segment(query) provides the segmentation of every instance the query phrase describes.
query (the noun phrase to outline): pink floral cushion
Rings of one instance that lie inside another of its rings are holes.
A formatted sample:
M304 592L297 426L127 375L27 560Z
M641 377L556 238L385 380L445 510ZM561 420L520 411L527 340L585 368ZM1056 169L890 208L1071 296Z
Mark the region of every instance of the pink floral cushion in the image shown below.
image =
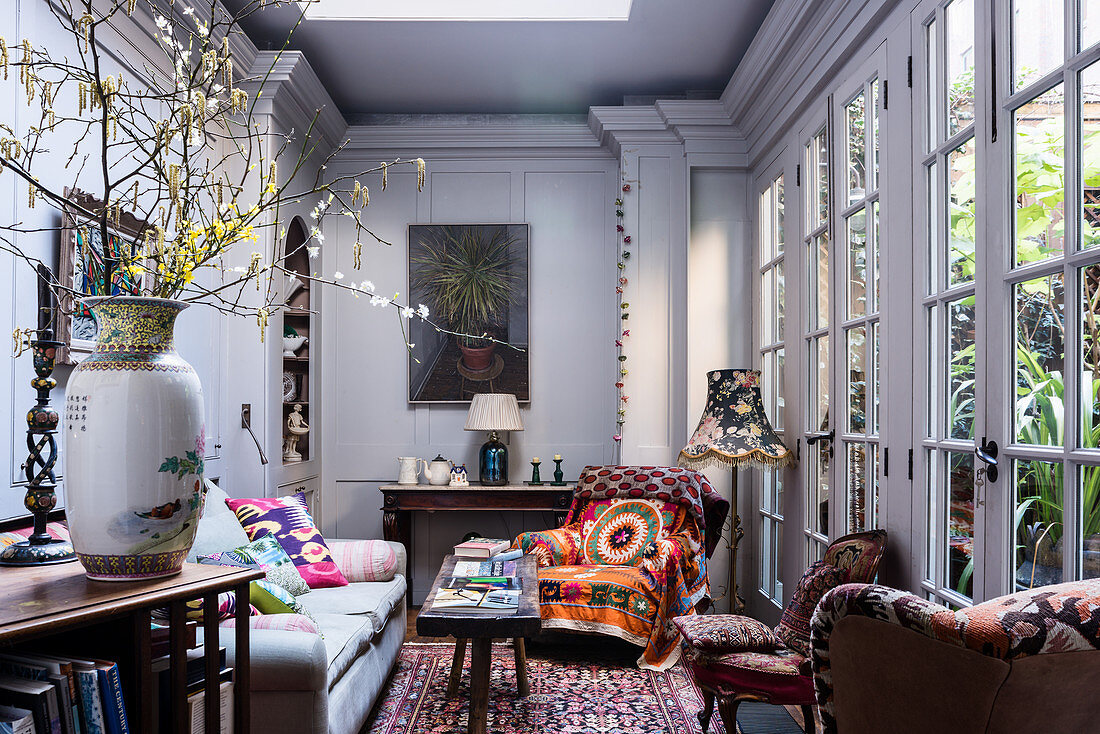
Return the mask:
M230 499L225 502L232 509L252 541L269 534L273 535L289 556L310 589L344 586L348 583L335 562L329 549L309 512L303 494L299 494L278 498Z
M806 571L798 583L790 601L784 610L779 623L774 629L775 634L788 647L804 655L808 655L810 636L810 621L818 603L826 592L847 582L848 572L820 560L812 564Z
M330 546L330 551L337 566L346 579L350 582L390 581L394 577L397 564L397 557L392 547L383 540L359 540L357 541L335 542Z
M712 653L727 652L771 652L783 644L770 627L759 621L750 617L739 615L691 615L674 618L673 621L682 634L686 644L697 649Z
M319 635L320 631L316 623L308 617L300 614L287 614L283 613L255 616L249 618L249 629L261 629L306 632ZM229 628L236 626L236 618L229 618L221 622L219 626Z

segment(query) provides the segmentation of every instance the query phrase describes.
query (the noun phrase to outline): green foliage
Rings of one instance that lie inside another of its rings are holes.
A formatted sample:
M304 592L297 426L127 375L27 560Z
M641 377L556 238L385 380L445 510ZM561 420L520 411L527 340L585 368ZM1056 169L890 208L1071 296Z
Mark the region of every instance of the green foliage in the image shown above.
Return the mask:
M504 225L488 231L467 225L433 227L422 241L420 252L411 258L412 271L411 285L425 294L425 299L450 329L464 334L498 336L509 304L515 294L517 278L513 270L513 248L517 240ZM462 337L465 346L477 347L489 344L484 339Z

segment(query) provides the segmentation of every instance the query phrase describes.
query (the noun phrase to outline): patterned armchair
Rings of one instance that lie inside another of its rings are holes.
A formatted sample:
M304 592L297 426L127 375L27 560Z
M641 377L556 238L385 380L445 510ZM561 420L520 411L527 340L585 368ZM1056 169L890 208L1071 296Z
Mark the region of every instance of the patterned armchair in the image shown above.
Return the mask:
M822 599L812 620L812 665L817 696L826 732L852 734L888 732L903 734L943 731L1001 734L1020 732L1076 732L1097 731L1096 685L1100 678L1100 578L1035 588L955 611L902 591L878 585L844 585L829 592Z
M881 529L845 536L833 542L826 551L824 558L809 567L797 585L778 625L773 629L759 621L742 615L712 615L679 617L673 620L683 636L684 657L696 684L703 694L704 706L698 717L705 734L717 699L720 716L728 734L736 734L736 711L740 701L749 700L802 707L807 733L815 730L813 677L809 655L811 617L818 602L825 593L841 584L854 580L873 581L886 546L887 533Z
M729 503L714 491L701 473L672 467L608 466L584 468L575 491L572 505L562 528L520 534L513 545L536 556L539 567L539 589L543 627L607 634L646 648L637 662L641 668L664 670L679 660L678 635L670 620L674 616L694 613L694 606L709 594L705 561L717 547Z

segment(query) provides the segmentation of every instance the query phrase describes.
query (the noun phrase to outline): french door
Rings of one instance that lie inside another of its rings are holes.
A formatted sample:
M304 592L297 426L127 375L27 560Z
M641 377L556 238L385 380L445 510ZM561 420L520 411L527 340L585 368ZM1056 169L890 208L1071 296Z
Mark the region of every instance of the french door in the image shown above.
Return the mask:
M886 54L885 42L833 89L821 111L800 134L801 249L803 301L802 336L804 409L800 425L802 482L806 493L803 504L807 562L820 558L831 538L882 525L884 496L880 491L882 474L882 332L884 305L881 287L884 255L881 247L883 226L882 169L885 133L883 68Z
M1024 588L1100 574L1100 138L1100 3L1090 0L928 1L913 14L914 114L914 272L918 274L915 340L918 375L915 406L914 519L921 518L923 552L914 570L928 596L959 605Z

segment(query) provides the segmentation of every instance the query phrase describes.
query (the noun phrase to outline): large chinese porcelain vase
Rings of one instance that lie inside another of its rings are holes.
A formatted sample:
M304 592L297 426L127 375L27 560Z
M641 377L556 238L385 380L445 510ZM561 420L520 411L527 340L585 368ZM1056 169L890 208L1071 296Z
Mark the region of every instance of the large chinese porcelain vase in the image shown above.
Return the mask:
M178 573L193 541L201 509L205 433L202 387L195 371L176 351L173 338L174 323L186 303L154 298L116 297L86 299L99 327L94 352L76 367L67 385L65 413L64 480L67 518L74 548L90 579L130 580L160 577Z

